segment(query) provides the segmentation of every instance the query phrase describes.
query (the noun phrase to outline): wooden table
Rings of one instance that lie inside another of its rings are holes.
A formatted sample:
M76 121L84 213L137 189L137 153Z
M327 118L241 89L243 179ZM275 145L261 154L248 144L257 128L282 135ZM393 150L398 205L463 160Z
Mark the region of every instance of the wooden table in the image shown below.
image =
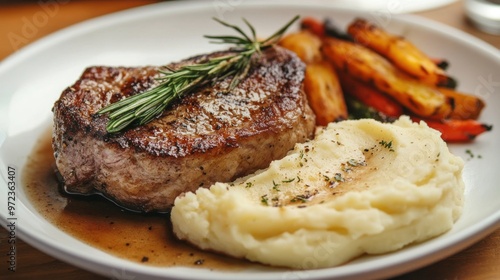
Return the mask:
M11 1L15 4L0 4L0 61L17 50L17 49L59 29L84 20L105 14L137 6L158 2L153 0L143 1L136 0L114 1L81 1L53 0L51 1ZM418 270L400 276L394 279L430 279L451 280L474 279L486 280L500 279L500 228L486 238L465 250L436 263ZM0 266L0 274L3 280L6 274L14 279L105 279L105 278L65 263L35 249L17 238L17 261L18 265L16 273L6 273L6 267L5 256L7 251L7 232L2 228L0 232L0 254L2 258ZM469 24L464 18L463 3L460 1L441 8L417 13L416 14L441 22L462 30L487 42L500 49L500 37L480 32ZM15 34L23 34L23 29L29 22L34 23L34 17L39 17L36 25L23 36L16 37Z

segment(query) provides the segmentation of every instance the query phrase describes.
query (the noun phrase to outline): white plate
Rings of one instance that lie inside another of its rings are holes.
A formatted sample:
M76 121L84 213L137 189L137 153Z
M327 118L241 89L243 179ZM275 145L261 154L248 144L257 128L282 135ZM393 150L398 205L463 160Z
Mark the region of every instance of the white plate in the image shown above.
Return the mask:
M389 12L394 14L414 12L427 10L442 7L458 0L421 0L417 1L413 0L400 0L396 1L392 0L307 0L310 2L308 3L315 2L322 5L330 5L339 8L345 8L368 11L371 12Z
M390 13L361 13L304 2L251 2L219 1L163 3L134 9L95 19L63 30L30 45L0 63L0 168L2 176L0 187L2 226L7 222L7 166L23 167L28 154L41 133L51 125L51 107L63 89L75 81L85 67L96 64L105 65L158 65L189 56L218 49L219 45L210 45L201 35L206 34L217 35L228 31L210 19L215 16L238 24L243 16L253 23L261 36L268 35L297 14L321 18L329 17L344 26L357 16L362 16L391 31L405 36L433 56L447 58L451 63L450 73L459 80L461 90L480 95L488 104L481 119L496 126L493 131L481 136L474 144L450 146L453 152L467 159L467 149L483 157L466 160L464 175L466 186L464 214L450 232L422 244L386 255L365 257L335 268L294 272L285 270L247 271L236 273L178 267L172 268L151 267L117 258L80 242L49 223L39 215L27 199L22 186L17 187L16 213L18 222L17 236L33 246L57 258L85 269L111 277L164 278L181 279L185 278L224 279L318 279L380 278L397 275L429 264L459 251L484 237L498 227L500 219L500 188L497 175L500 162L500 150L498 146L500 135L500 61L500 51L479 40L451 28L413 16L397 16Z

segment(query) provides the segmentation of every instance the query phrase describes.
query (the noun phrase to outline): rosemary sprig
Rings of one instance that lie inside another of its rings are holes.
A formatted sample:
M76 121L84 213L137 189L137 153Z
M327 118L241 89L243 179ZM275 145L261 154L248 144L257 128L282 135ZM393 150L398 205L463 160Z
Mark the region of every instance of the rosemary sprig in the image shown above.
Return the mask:
M255 29L247 20L243 20L251 32L250 36L237 26L228 23L216 18L213 20L236 31L240 35L218 36L203 36L212 40L211 43L234 45L231 54L224 56L212 58L202 63L184 66L176 70L170 69L160 70L159 85L147 91L131 96L109 105L100 110L97 114L109 113L109 121L106 128L109 133L119 132L131 126L145 124L157 117L176 99L196 88L211 82L231 76L233 77L229 86L228 91L232 90L247 74L252 65L252 56L277 43L284 33L300 16L296 16L283 27L267 38L261 41L257 40Z

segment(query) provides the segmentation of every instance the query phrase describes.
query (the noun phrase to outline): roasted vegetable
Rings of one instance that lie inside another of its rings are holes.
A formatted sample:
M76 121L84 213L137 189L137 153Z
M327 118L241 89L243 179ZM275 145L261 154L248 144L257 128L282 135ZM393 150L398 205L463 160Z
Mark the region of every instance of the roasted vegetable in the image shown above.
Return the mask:
M455 90L457 82L445 73L449 62L444 59L430 58L410 42L400 36L391 34L373 24L361 19L356 20L348 26L348 33L344 32L329 19L322 21L306 16L302 21L300 31L286 36L280 44L297 53L307 65L304 85L310 104L317 116L317 124L322 125L347 118L372 118L385 122L394 120L404 114L410 114L414 121L424 120L431 127L440 131L444 140L448 142L464 142L473 140L477 136L493 128L477 121L486 102L476 96Z
M448 117L452 110L451 100L435 88L429 86L409 77L393 66L390 62L380 55L361 45L341 40L330 38L324 38L322 49L324 55L333 62L338 71L369 84L392 97L415 114L423 117L437 119L444 119Z
M440 68L436 63L413 44L400 36L393 35L373 24L362 19L358 19L349 25L347 31L357 42L373 50L387 58L399 68L419 80L428 84L438 86L445 86L449 84L449 78L443 69Z
M303 30L298 32L289 34L283 37L279 44L283 47L292 51L298 55L300 59L306 63L310 63L322 60L322 55L320 49L322 43L320 38L315 35L307 30Z
M438 88L439 91L452 100L453 107L452 111L448 117L451 119L459 119L463 120L468 119L477 119L485 105L484 101L478 97L468 94L462 93L452 89L446 88Z
M479 122L475 120L443 120L439 121L433 120L424 120L428 126L441 132L441 136L444 141L449 142L468 142L473 140L479 135L492 129L492 126ZM412 117L412 121L418 122L422 120L422 119L416 117Z
M362 102L348 95L345 99L347 104L349 119L358 119L369 118L374 119L381 122L391 122L395 120L395 118L389 117L373 108L373 107L368 106Z
M312 17L304 17L301 22L301 29L309 31L315 35L319 37L321 37L325 36L325 27L323 23Z
M316 123L319 125L327 125L329 122L347 119L347 110L342 89L335 71L331 64L325 61L321 61L318 62L307 64L304 82L304 89L308 98L309 103L316 116Z
M346 32L345 31L340 29L334 21L328 18L326 19L325 19L323 24L324 24L325 35L331 37L352 42L354 42L354 40L351 35L350 35Z
M349 41L353 41L353 38L348 34L339 28L331 19L327 18L322 22L314 18L310 17L304 17L301 23L301 29L309 31L315 35L321 38L327 36L335 38Z
M322 42L320 37L307 30L303 30L287 35L281 40L280 45L296 53L306 64L306 70L304 82L304 88L310 105L316 115L316 123L319 125L325 125L330 122L345 119L347 118L347 111L343 93L336 73L333 67L329 62L324 60L321 51L321 46ZM308 28L320 28L313 20ZM314 32L321 32L318 29Z
M403 114L403 107L397 102L389 96L370 86L352 78L352 77L344 75L339 75L342 87L343 92L353 97L368 106L373 108L387 116L397 118Z

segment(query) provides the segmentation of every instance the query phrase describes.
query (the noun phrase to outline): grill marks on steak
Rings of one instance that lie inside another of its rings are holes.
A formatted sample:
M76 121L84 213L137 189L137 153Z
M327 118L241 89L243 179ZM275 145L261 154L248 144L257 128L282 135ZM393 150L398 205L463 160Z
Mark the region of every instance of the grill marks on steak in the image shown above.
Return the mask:
M125 97L142 92L157 84L158 67L93 67L86 69L78 81L64 91L54 106L54 122L53 145L57 167L63 179L66 190L73 193L91 193L97 191L126 207L141 211L164 211L171 207L176 196L186 191L191 191L201 186L208 186L217 181L229 181L268 166L271 161L282 157L298 142L303 142L312 136L314 129L314 117L302 89L305 66L294 54L277 46L266 50L257 59L247 76L230 93L226 92L232 77L200 88L179 100L164 112L161 117L145 125L112 135L106 133L107 116L94 115L98 110ZM204 60L208 57L222 55L228 52L221 52L192 58L168 66L174 68Z

